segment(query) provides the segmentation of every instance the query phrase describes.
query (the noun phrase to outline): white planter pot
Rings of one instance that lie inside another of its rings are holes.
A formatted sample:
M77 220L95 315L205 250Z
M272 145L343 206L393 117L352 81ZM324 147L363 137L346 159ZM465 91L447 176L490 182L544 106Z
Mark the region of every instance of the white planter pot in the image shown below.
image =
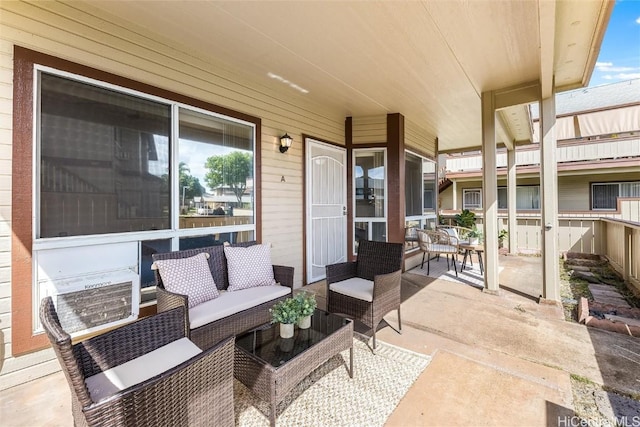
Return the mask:
M470 240L469 239L471 245L475 245L479 244L479 238L477 237L471 237Z
M311 315L303 317L298 321L298 327L301 329L306 329L310 328L311 324Z
M280 334L281 338L292 338L294 334L294 324L288 324L280 323Z

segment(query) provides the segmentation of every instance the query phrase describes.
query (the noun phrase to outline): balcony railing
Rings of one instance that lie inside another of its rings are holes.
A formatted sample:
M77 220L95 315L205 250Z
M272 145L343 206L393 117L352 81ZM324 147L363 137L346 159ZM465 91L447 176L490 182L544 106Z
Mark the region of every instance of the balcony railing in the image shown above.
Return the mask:
M612 266L627 282L635 287L640 295L640 222L627 220L631 217L635 217L640 210L640 199L624 199L619 202L620 212L609 217L603 217L601 212L581 213L560 213L558 220L558 251L563 252L576 252L601 255L606 257ZM524 214L518 214L516 218L517 222L516 234L517 252L521 253L538 254L542 251L542 222L539 213L528 212ZM499 229L508 229L508 219L506 213L500 213L498 217ZM453 213L442 215L445 223L453 223ZM478 228L482 228L483 218L476 211ZM505 239L506 246L509 239Z
M616 159L628 157L637 157L640 152L640 138L612 140L583 141L579 143L564 142L557 147L556 155L557 163L585 161L592 161L606 159ZM452 172L480 170L482 166L482 155L467 155L446 159L446 170ZM540 165L540 151L536 146L516 150L516 165L520 166L527 165ZM507 152L499 152L497 156L497 167L507 167Z

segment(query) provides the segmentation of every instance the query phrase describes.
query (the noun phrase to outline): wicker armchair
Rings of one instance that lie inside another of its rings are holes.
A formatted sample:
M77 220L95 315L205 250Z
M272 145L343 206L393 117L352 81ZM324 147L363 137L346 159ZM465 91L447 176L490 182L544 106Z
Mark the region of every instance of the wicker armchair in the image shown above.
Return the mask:
M457 278L458 274L455 262L459 251L459 239L443 230L438 229L436 230L418 230L419 245L423 254L421 268L424 266L425 257L426 255L428 267L427 274L428 276L430 272L430 264L431 254L436 255L445 254L447 258L447 268L449 271L449 255L451 255L454 271Z
M179 308L140 320L73 345L69 335L62 329L51 297L43 299L40 308L40 318L70 386L72 398L72 409L75 426L154 426L167 425L234 426L233 383L233 361L234 339L230 338L203 352L185 337L183 308ZM162 372L129 386L127 382L134 382L131 377L142 377L158 370ZM172 362L187 359L173 367ZM162 373L163 366L170 366ZM185 348L190 349L185 356ZM123 383L117 382L124 377Z
M395 309L398 313L398 332L401 333L401 316L400 312L401 296L401 278L404 250L404 244L360 240L357 261L340 263L326 266L327 298L327 312L344 314L361 322L373 330L373 353L376 348L376 330L384 315Z

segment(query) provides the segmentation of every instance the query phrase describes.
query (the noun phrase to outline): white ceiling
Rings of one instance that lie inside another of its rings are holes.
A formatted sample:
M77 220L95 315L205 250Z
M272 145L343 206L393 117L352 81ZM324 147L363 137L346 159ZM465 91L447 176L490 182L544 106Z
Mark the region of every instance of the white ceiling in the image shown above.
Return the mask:
M302 97L346 116L354 117L398 112L438 137L440 151L467 149L481 145L481 96L483 92L535 81L550 84L554 73L556 90L585 86L590 77L613 3L607 0L557 1L547 0L358 1L233 1L211 2L91 0L91 6L130 22L186 51L249 77L259 85L290 91L291 98ZM500 139L522 140L530 138L527 109L519 107L502 115L505 129L497 131ZM304 93L271 77L269 73L277 75L308 91ZM510 122L516 116L521 123Z

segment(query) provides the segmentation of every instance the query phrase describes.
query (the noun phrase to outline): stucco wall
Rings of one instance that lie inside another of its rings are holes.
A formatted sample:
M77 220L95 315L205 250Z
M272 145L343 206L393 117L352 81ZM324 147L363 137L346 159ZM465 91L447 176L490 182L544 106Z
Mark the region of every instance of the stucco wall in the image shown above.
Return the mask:
M302 133L344 145L344 115L340 112L328 111L310 103L295 91L273 91L225 68L223 58L218 62L190 55L188 47L177 46L155 35L146 36L144 31L123 22L111 21L101 14L79 10L79 4L2 2L0 6L0 336L1 343L0 390L58 369L51 351L38 352L13 359L11 352L11 301L10 264L11 194L13 46L17 45L65 59L262 118L262 219L263 241L272 243L272 262L295 267L295 285L301 286L303 278L303 185ZM285 155L278 151L278 137L286 132L294 138L294 143Z

